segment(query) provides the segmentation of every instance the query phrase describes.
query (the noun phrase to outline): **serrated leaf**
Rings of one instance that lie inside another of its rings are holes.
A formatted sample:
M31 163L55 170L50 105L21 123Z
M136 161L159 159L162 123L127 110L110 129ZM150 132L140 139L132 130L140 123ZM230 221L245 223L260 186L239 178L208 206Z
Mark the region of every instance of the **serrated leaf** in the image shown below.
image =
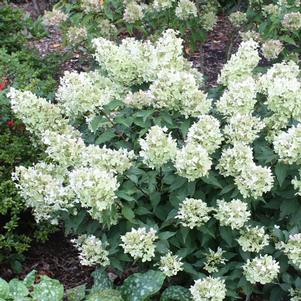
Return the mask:
M132 221L135 217L134 211L129 207L123 207L121 211L122 214L127 220Z
M281 187L287 175L288 167L284 164L280 162L279 161L276 165L275 169L275 173L280 186Z
M103 144L111 140L116 136L114 130L110 129L100 135L96 140L95 143L97 145Z
M165 279L165 275L161 272L152 270L147 271L149 272L143 273L136 273L127 278L124 282L120 289L123 297L125 301L144 301L158 292L161 288Z

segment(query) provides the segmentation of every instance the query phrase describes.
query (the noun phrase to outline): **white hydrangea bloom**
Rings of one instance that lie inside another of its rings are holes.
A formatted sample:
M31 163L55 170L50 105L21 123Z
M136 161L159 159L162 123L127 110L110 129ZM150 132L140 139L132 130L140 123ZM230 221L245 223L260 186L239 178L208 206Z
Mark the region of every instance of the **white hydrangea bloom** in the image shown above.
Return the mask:
M239 142L249 144L253 142L257 138L259 133L265 126L265 125L259 118L249 115L237 113L232 116L228 121L229 123L225 126L224 130L224 134L228 143L234 144Z
M274 182L274 178L270 167L266 167L258 166L254 163L244 167L239 175L235 177L235 184L237 185L238 189L244 198L251 197L256 199L272 189Z
M290 12L292 13L287 13L283 18L282 23L283 27L291 31L299 31L297 30L301 29L301 13L299 12Z
M223 254L226 252L219 247L218 248L216 252L210 249L209 248L209 253L206 254L206 260L204 268L208 273L218 272L218 266L225 264L227 260L224 257L223 259Z
M233 176L234 177L240 175L240 174L245 168L245 166L249 166L249 165L253 164L253 155L252 148L242 143L235 143L232 148L223 149L221 157L217 166L217 169L219 169L221 175L225 176L225 177L229 176Z
M150 85L149 92L153 101L153 106L159 108L167 108L171 110L181 111L186 117L191 116L195 117L209 112L211 104L211 101L207 97L198 87L194 74L185 71L169 70L163 70L158 73L158 78Z
M153 3L153 8L158 11L161 11L172 7L174 1L175 3L175 0L154 0Z
M222 226L230 226L232 230L242 228L246 222L250 219L251 214L249 210L248 209L248 204L238 199L234 199L233 201L227 202L223 200L217 200L217 208L215 209L216 213L214 216L219 221Z
M143 19L144 15L144 7L136 2L137 1L131 1L127 3L125 9L123 16L123 18L126 22L131 23L135 23L135 22Z
M209 31L213 30L213 29L216 24L218 20L218 19L217 15L215 11L204 11L206 12L202 14L200 18L202 28L207 31Z
M260 252L263 248L269 244L269 235L266 234L265 231L264 227L251 227L247 226L246 228L240 231L241 236L237 239L238 242L244 252Z
M57 26L62 22L66 21L68 19L68 15L63 12L62 11L57 9L53 9L52 11L46 11L43 16L43 24L46 26Z
M180 220L181 224L185 227L189 227L191 229L202 226L203 225L210 219L209 214L212 210L212 208L208 207L206 203L200 199L186 198L180 205L179 209L177 213L176 218Z
M115 150L105 147L100 148L94 145L90 145L85 148L85 151L81 155L81 164L84 166L88 166L98 168L104 170L111 173L115 173L122 174L132 166L133 161L136 157L133 151L129 151L125 149L121 149Z
M257 93L257 86L255 80L250 76L245 76L240 80L236 81L232 81L228 84L228 88L225 91L220 99L216 102L216 107L219 112L225 116L232 116L238 114L244 115L251 114L257 101L256 97Z
M152 105L153 101L152 97L149 91L144 91L140 90L137 92L132 93L131 91L130 91L123 100L123 101L127 106L139 109L141 109L145 107L148 107Z
M283 43L279 40L266 40L262 45L262 53L265 58L269 60L274 59L276 59L283 49Z
M272 256L266 255L262 256L261 254L260 256L255 258L251 260L248 259L247 263L241 268L243 268L243 272L246 278L250 283L254 284L258 282L264 285L264 284L271 283L277 276L280 270L280 268L279 263L275 260L274 260Z
M72 192L76 195L76 198L83 208L87 208L92 217L96 219L101 219L101 215L104 210L110 209L114 202L116 198L115 192L116 192L119 186L116 178L112 174L98 168L92 167L81 167L73 170L69 173L69 187Z
M179 175L188 179L188 181L193 181L199 178L206 176L211 168L212 162L206 149L199 145L191 144L189 143L180 150L177 151L175 163L175 167Z
M214 278L210 276L205 278L201 279L195 281L194 285L190 288L190 291L192 295L192 299L195 301L221 301L225 299L226 297L226 288L224 280L219 278Z
M237 52L231 56L230 60L225 64L223 68L219 77L218 82L226 86L230 84L241 80L246 77L250 77L254 68L256 67L260 60L260 57L258 51L258 47L259 47L258 43L252 40L242 42Z
M155 254L155 245L154 243L157 238L155 229L151 228L147 231L146 227L141 227L137 229L133 229L129 232L122 236L121 237L122 242L121 246L123 247L125 253L129 253L134 259L141 259L142 262L151 261Z
M102 10L103 2L102 0L81 0L81 7L84 11L86 13L97 13L101 11Z
M68 116L75 117L82 115L88 112L91 113L101 109L105 105L107 104L121 93L121 89L109 79L96 72L72 72L66 71L60 81L60 85L56 93L56 99L60 104L64 113Z
M105 247L102 241L95 236L93 235L81 235L76 239L72 239L71 241L79 251L79 255L80 263L85 266L93 266L95 265L108 266L110 262L108 257L109 253L105 248Z
M290 62L286 62L275 64L259 79L259 86L262 92L267 95L267 99L266 104L269 110L270 110L274 113L276 113L280 116L284 116L293 117L294 119L301 120L301 81L299 77L300 70L298 65L292 61L288 61Z
M181 258L176 255L174 255L170 252L168 252L167 255L161 257L160 260L159 269L168 277L170 277L176 275L178 272L183 270L183 262L181 262Z
M61 110L57 105L49 103L46 99L39 97L28 91L22 92L13 88L11 88L8 96L11 100L11 106L13 111L17 117L21 119L26 126L29 131L34 134L38 136L42 134L47 130L54 131L60 133L71 133L75 135L75 136L79 136L79 133L72 128L72 127L68 125L68 120L62 117Z
M175 13L178 18L182 20L186 20L195 17L197 17L198 11L196 6L195 3L189 0L179 0L176 8Z
M84 43L86 40L88 36L88 32L86 28L84 27L79 27L75 26L68 28L66 35L66 37L69 44L74 47Z
M274 140L273 143L275 152L279 155L281 161L286 162L284 163L291 164L295 163L297 164L301 164L301 124L296 125L298 126L294 126L290 128L287 132L282 131Z
M145 81L143 77L148 64L148 57L150 54L150 45L136 40L133 38L127 38L123 39L120 45L103 38L97 38L92 41L96 50L95 57L100 65L108 74L111 79L126 86L130 86L143 83Z
M217 119L212 116L208 115L199 116L199 120L191 126L188 132L186 142L189 143L199 144L207 150L209 154L212 154L215 150L219 148L223 140L223 136L220 130L220 123Z
M288 240L286 243L282 242L279 243L278 246L279 249L283 250L284 254L288 256L290 263L291 263L296 267L301 270L301 233L297 233L299 234L290 235Z
M290 297L290 301L300 301L301 299L301 290L300 288L296 289L292 289L292 287L289 291L291 299Z
M246 13L240 12L242 11L236 11L238 12L234 12L229 15L229 19L233 26L238 27L239 27L245 23L247 22L247 17Z
M294 189L298 191L296 194L301 196L301 168L299 171L299 181L297 177L294 178L291 183L294 185Z
M81 156L86 148L83 140L79 137L75 137L69 134L61 134L47 130L43 133L42 138L42 142L47 146L46 151L47 155L52 159L61 165L66 167L70 166L79 165Z
M250 31L245 31L239 32L239 34L243 41L247 41L252 39L253 40L257 42L260 42L261 41L261 37L259 33L253 30L248 30Z
M57 223L55 214L60 211L72 208L74 203L72 194L65 185L65 170L53 164L47 164L43 162L40 162L31 167L26 168L22 166L17 167L15 173L12 175L21 196L24 200L27 207L31 207L36 221L39 222L43 220L48 220L52 223Z
M177 145L176 141L172 138L171 134L167 135L167 128L162 128L158 126L152 126L149 130L145 138L146 139L140 139L139 141L141 148L140 155L143 159L143 162L149 167L154 169L160 167L166 163L171 160L173 161L176 156L177 150Z

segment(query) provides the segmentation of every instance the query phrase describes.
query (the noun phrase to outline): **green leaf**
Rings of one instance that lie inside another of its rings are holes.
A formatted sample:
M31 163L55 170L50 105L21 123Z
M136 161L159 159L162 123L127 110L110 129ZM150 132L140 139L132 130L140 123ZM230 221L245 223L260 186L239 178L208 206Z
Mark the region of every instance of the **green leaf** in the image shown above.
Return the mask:
M192 296L189 290L190 289L185 288L181 286L171 286L164 290L164 291L161 296L160 301L190 301L192 300Z
M121 291L123 298L127 301L146 301L150 297L157 293L161 288L165 279L165 275L161 272L152 270L147 271L149 272L143 273L136 273L127 278L124 283L121 287Z
M210 172L208 176L202 178L203 182L207 183L207 184L215 186L222 189L223 187L220 183L217 178L214 174L213 172Z
M129 207L123 207L121 212L122 214L127 220L132 221L135 217L134 211Z
M85 300L88 301L124 301L124 300L121 296L120 292L116 290L110 289L106 289L92 294Z
M35 285L32 294L32 296L34 300L45 301L59 301L63 300L64 294L64 288L63 286L58 280L52 279L46 276L41 276L41 280L39 284Z
M27 288L23 282L17 279L12 279L9 283L9 287L10 295L13 299L17 299L22 298L28 296L29 292Z
M228 227L220 227L220 234L224 241L225 240L230 247L232 244L233 238L233 234L230 228Z
M36 270L31 271L28 275L27 273L27 275L24 279L23 282L26 287L29 288L34 285L34 284L36 277Z
M116 136L114 130L112 129L110 129L100 135L96 140L95 143L97 145L103 144L111 140Z
M90 292L93 294L94 293L101 291L105 289L111 289L113 285L107 274L104 269L98 268L91 274L94 280L94 283L92 287Z
M176 234L176 232L166 231L164 232L159 233L159 235L158 235L161 240L168 240L168 239Z
M68 301L80 301L84 300L86 293L86 285L84 284L73 288L69 289L66 293Z
M0 278L0 298L7 299L8 299L9 295L9 289L10 291L9 285L4 279Z
M280 186L281 187L287 175L288 167L284 164L282 162L278 162L276 165L275 169L275 173Z

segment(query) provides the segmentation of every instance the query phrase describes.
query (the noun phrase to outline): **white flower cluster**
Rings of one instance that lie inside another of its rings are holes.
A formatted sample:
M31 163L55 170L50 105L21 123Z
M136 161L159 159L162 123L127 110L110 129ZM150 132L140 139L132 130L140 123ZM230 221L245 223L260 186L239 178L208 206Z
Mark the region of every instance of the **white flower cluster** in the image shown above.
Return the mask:
M258 282L264 285L264 284L271 283L277 276L280 270L280 268L279 263L275 260L274 260L272 256L266 255L262 256L261 254L259 257L255 257L254 259L250 260L248 259L247 263L241 268L243 268L243 272L246 278L250 283L254 284Z
M181 149L177 151L177 153L174 165L177 171L178 175L179 175L188 179L188 181L193 181L199 178L207 176L211 168L212 162L206 149L199 145L196 145L192 143L188 143Z
M83 43L87 39L88 33L87 29L84 27L79 27L75 26L68 28L66 35L66 37L69 44L74 47L79 45Z
M282 42L278 40L266 40L262 45L262 53L265 58L269 60L274 59L276 59L278 56L282 51L284 47Z
M105 266L109 265L110 262L108 257L109 253L105 248L105 247L102 241L93 235L81 235L76 239L72 239L71 241L79 251L79 255L80 263L85 266L91 266L98 265Z
M205 202L199 199L187 198L180 204L180 205L176 218L180 220L181 224L185 227L189 227L191 229L202 226L203 225L210 219L209 214L211 210L212 212L212 208L209 208Z
M60 133L70 133L74 134L77 132L71 128L68 124L68 120L63 118L61 113L61 109L57 106L48 102L46 99L39 97L28 91L22 92L13 88L11 88L7 96L11 99L11 105L12 109L18 118L20 118L25 125L27 129L34 135L39 136L47 130L51 130Z
M288 120L290 118L301 120L301 81L299 76L300 72L299 66L292 61L275 64L263 75L261 77L259 81L261 92L267 96L267 100L265 104L267 105L268 109L274 113L276 118L270 117L272 118L271 122L274 129L280 129L287 126Z
M255 105L257 101L256 97L257 93L257 86L255 80L250 76L246 76L241 79L242 80L232 81L229 83L227 88L219 100L217 101L216 106L217 110L226 117L230 117L236 114L247 115L252 113Z
M175 13L178 18L182 20L186 20L195 17L197 17L198 11L196 6L195 3L189 0L179 0L176 8Z
M195 117L209 112L211 104L211 102L203 92L198 89L198 84L194 76L191 72L174 70L163 70L158 73L158 77L151 85L149 90L150 96L153 101L153 106L159 108L167 108L171 110L183 110L183 114L187 117L191 115Z
M224 128L224 134L228 143L234 144L239 142L243 143L248 144L252 143L258 136L259 132L265 127L265 124L258 118L251 115L243 115L238 113L229 118L229 122Z
M151 97L150 91L146 91L140 90L134 93L133 93L130 91L123 100L124 103L128 106L134 108L141 109L144 107L148 107L152 105L153 101Z
M31 207L35 218L37 222L44 220L48 220L55 225L57 221L53 213L54 212L65 210L69 208L72 208L75 202L73 194L65 185L65 175L66 171L53 164L47 164L43 162L40 162L31 167L26 168L22 166L16 168L16 170L13 174L13 179L16 183L17 188L19 189L19 193L25 201L27 207Z
M200 145L207 150L209 154L211 154L218 149L221 144L223 140L223 136L220 130L220 123L217 119L212 116L208 115L203 115L199 117L198 121L193 124L190 128L187 135L186 143L191 144Z
M206 260L204 268L208 273L218 272L218 267L221 265L225 264L226 260L227 261L223 256L223 254L226 252L219 247L218 248L216 252L210 249L209 248L209 252L206 256Z
M215 209L216 213L214 216L219 221L222 226L230 226L232 230L242 228L246 222L250 219L251 214L249 210L248 209L248 205L238 199L234 199L233 201L227 202L223 200L217 200L217 209Z
M82 167L72 170L69 174L69 180L70 184L69 186L71 190L76 196L76 200L80 203L82 207L87 208L92 217L96 219L102 219L102 213L104 210L108 210L113 206L116 199L115 193L118 189L119 185L115 176L110 173L94 167Z
M218 80L218 82L226 86L234 82L240 81L245 78L251 76L253 70L257 65L260 59L258 52L259 44L252 40L242 42L236 54L232 55L230 59L224 66Z
M195 281L194 285L190 288L190 291L192 295L192 299L195 301L221 301L225 299L226 297L226 288L224 280L219 278L214 278L210 276L205 278L201 279Z
M283 27L291 31L298 31L301 27L301 13L299 12L293 12L286 14L283 18L282 23Z
M104 0L81 0L81 8L83 9L85 13L97 13L101 11L103 7L103 4Z
M218 18L216 12L212 11L206 11L201 17L200 19L202 27L207 31L213 30L213 29L217 22Z
M230 176L234 177L235 182L240 192L244 198L251 197L256 198L260 197L265 193L271 190L274 184L274 180L272 172L270 167L264 167L254 164L253 158L252 149L248 146L242 143L235 143L233 148L228 148L223 151L217 167L222 175L226 176Z
M43 24L46 26L57 26L68 19L68 15L61 11L56 9L51 10L53 11L47 11L44 13L43 20Z
M67 116L74 117L81 116L88 112L91 113L101 109L105 105L107 104L121 93L122 89L115 84L109 79L96 72L83 72L79 73L66 71L64 75L60 80L60 85L56 93L56 98L62 108L62 110Z
M143 162L149 167L154 169L160 167L169 161L174 161L177 151L177 145L176 140L172 139L171 134L168 135L166 134L167 128L162 128L158 126L154 126L149 129L145 139L140 139L139 142L142 149L139 154L143 158Z
M288 257L290 262L296 267L301 270L301 233L297 233L299 234L290 235L288 240L286 243L282 242L278 244L278 248L282 250Z
M260 252L263 248L269 244L269 237L270 236L265 233L264 227L260 227L256 226L257 227L251 227L247 226L246 228L240 231L241 236L237 239L238 242L244 252Z
M175 3L175 0L154 0L152 5L155 10L158 11L163 11L163 10L171 8L173 4L174 1Z
M282 161L288 164L294 164L292 163L301 164L301 124L296 125L298 126L294 126L290 128L287 132L282 131L274 140L273 143L275 152L277 153Z
M121 246L123 247L125 253L129 253L134 259L141 259L142 262L151 261L155 254L155 247L154 243L157 238L155 229L151 228L147 231L146 227L142 227L137 229L133 229L129 232L122 236L121 237L122 242Z
M170 277L176 275L178 272L183 270L183 262L181 262L181 258L180 258L176 255L174 255L170 252L168 252L167 255L163 256L160 258L160 262L159 269L168 277Z
M128 1L130 2L126 3L125 12L124 10L123 18L126 22L131 23L135 23L135 22L143 19L144 15L144 11L145 7L139 4L135 1Z
M246 13L245 13L238 11L236 12L234 12L229 15L229 19L233 26L238 27L239 27L245 23L246 23L247 19L247 17Z
M289 291L291 299L290 297L290 301L300 301L301 299L301 291L300 287L299 289L292 289L292 287Z

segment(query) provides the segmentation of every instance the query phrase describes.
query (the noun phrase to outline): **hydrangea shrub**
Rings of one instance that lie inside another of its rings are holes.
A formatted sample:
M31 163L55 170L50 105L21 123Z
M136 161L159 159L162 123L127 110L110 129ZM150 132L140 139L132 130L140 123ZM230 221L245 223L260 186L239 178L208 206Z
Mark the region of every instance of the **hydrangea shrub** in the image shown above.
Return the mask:
M66 73L56 95L57 103L51 103L30 93L12 89L9 94L13 109L26 125L36 142L45 146L46 160L31 167L17 167L13 177L27 206L31 207L37 221L46 220L52 223L64 222L67 232L79 235L74 241L79 250L81 260L84 264L110 266L120 275L132 267L140 271L158 269L158 281L168 277L170 286L181 285L188 287L193 300L228 300L259 293L274 300L296 295L301 287L300 275L300 169L301 141L300 130L301 110L301 83L299 67L293 61L276 63L264 72L259 67L259 46L254 40L244 41L224 67L219 77L220 88L217 93L208 93L201 88L202 76L183 56L182 41L174 30L166 30L157 42L142 41L126 38L119 44L100 38L93 41L98 68L92 72ZM161 288L157 285L151 292L156 292ZM133 287L141 285L133 280ZM124 285L132 282L131 277Z

